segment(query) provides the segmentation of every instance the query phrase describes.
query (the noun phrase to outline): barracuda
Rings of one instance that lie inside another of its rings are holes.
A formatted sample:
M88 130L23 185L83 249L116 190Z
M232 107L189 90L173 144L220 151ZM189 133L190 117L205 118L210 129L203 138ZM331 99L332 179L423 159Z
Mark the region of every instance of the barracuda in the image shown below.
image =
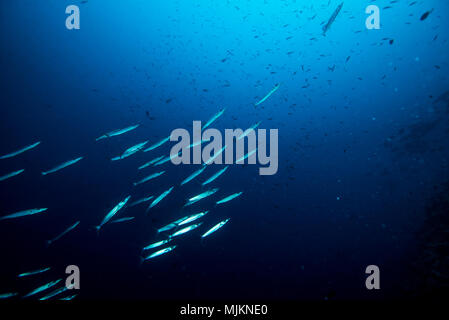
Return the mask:
M154 164L164 158L164 156L159 156L161 157L158 157L146 163L138 168L138 170L144 169L145 168L149 166Z
M220 204L225 203L232 200L237 197L239 196L244 192L238 192L240 193L235 193L216 202L216 204Z
M171 241L173 240L171 239L165 239L167 240L162 240L151 244L143 248L142 250L147 250L155 248L166 244L170 242Z
M182 221L178 223L178 226L184 225L194 221L202 217L208 213L210 211L203 211L205 212L200 212L200 213L185 217Z
M60 282L62 281L62 279L58 279L58 280L50 282L46 284L41 286L27 294L28 295L23 296L23 298L26 298L37 294L50 288L54 286Z
M43 175L45 175L56 172L62 169L72 165L78 162L84 158L82 157L75 158L77 159L67 161L59 165L54 168L47 171L44 171L40 173Z
M205 129L221 116L225 111L226 108L224 108L222 109L210 119L208 120L206 124L202 129L203 130Z
M2 156L0 156L0 159L5 159L10 158L25 152L34 148L40 144L41 143L40 141L35 143L34 143L16 151Z
M146 202L154 198L154 196L150 196L145 198L144 198L131 203L130 205L129 203L129 207L135 206L142 203Z
M202 183L202 187L203 186L210 183L216 179L222 174L226 171L229 166L228 166L224 167L224 168L220 170L208 179Z
M15 171L0 177L0 181L3 181L18 175L25 171L25 169L20 169L22 170Z
M124 207L131 197L132 196L128 196L122 201L117 204L105 217L101 223L101 224L95 227L97 231L98 232L102 227L104 225L115 215L116 215L118 211Z
M121 129L114 130L101 136L95 139L98 141L107 138L120 135L126 133L135 129L140 126L139 125L139 124L135 125L134 125Z
M174 187L171 187L171 188L165 191L153 201L147 209L147 211L152 208L156 205L163 199L172 191Z
M200 200L205 198L215 193L219 190L219 188L216 188L209 190L202 193L189 199L188 200L186 204L183 206L188 206L195 203Z
M182 181L180 185L183 185L189 182L202 173L206 168L204 165L203 167L196 171L184 180Z
M191 231L199 227L202 223L194 224L184 228L177 231L168 237L171 238L176 237Z
M137 182L133 183L135 187L136 186L140 184L144 183L153 179L160 176L161 175L165 173L165 171L163 171L156 173L152 174L141 180Z
M53 239L47 241L47 246L50 246L51 244L59 239L69 232L74 229L79 225L80 221L78 221L76 222L65 230L60 234Z
M149 141L145 141L145 142L140 143L127 149L122 155L112 158L111 161L115 161L124 159L136 153L142 149L148 142Z
M143 152L147 152L152 150L156 148L169 141L170 140L170 136L166 137L168 138L165 138L158 142L148 148L144 150L143 151Z
M239 140L247 136L250 132L258 127L261 123L261 121L259 121L259 122L255 124L248 129L243 132L242 135L241 135L236 139Z
M34 275L43 273L50 270L52 268L48 267L47 268L43 268L38 270L22 273L17 276L18 277L20 278Z
M214 226L202 235L201 238L204 238L215 232L224 226L230 219L230 218L227 219L223 221L222 221Z
M264 102L265 101L276 91L277 91L280 86L280 84L276 84L274 88L263 98L254 105L257 106Z
M0 217L0 220L12 219L26 216L33 215L43 212L44 212L49 209L47 208L43 208L39 209L34 209L26 210L11 214L6 216Z
M173 250L178 246L176 245L169 247L158 251L151 254L145 258L144 257L144 261L148 260L161 255L169 252Z

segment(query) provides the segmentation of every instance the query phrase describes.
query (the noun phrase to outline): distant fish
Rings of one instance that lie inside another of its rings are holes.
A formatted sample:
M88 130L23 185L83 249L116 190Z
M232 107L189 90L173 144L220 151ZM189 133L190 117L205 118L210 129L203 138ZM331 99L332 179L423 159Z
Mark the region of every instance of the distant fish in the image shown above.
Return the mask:
M42 208L40 209L33 209L21 211L13 214L1 217L0 216L0 220L12 219L27 216L37 214L45 211L49 209L47 208Z
M331 16L326 24L323 28L323 35L326 35L326 33L329 29L335 20L339 13L342 8L343 4L343 1L336 9Z
M19 274L17 277L21 278L43 273L50 270L51 268L49 267L45 267L47 268L44 268L32 271Z
M252 155L257 151L257 148L255 148L255 149L251 151L242 157L237 160L236 163L238 163L245 160L246 159Z
M138 123L137 125L133 125L123 129L118 129L105 134L95 139L98 141L107 138L120 135L126 133L135 129L140 126L139 125Z
M251 131L255 129L260 125L261 121L259 121L259 122L255 124L248 129L243 132L242 135L241 135L236 139L239 140L243 138L248 135Z
M176 245L173 246L169 247L168 247L164 249L158 251L151 254L142 260L144 260L145 261L161 255L169 252L175 249L176 247Z
M156 205L163 199L172 191L174 187L172 187L165 191L154 200L147 209L147 211L152 208Z
M121 160L126 158L136 153L142 149L148 142L149 141L145 141L145 142L140 143L129 148L123 152L123 154L119 156L112 158L111 161Z
M188 206L197 202L200 200L205 198L215 193L219 190L219 188L216 188L209 190L202 193L189 199L188 200L186 204L183 206Z
M131 221L135 219L135 217L123 217L125 218L116 219L111 221L111 223L119 223Z
M207 142L210 140L201 140L197 141L191 144L187 147L184 149L187 149L192 148L205 142Z
M22 170L15 171L0 177L0 181L2 181L6 180L10 178L18 175L25 171L24 169L20 169Z
M229 218L223 221L222 221L214 226L202 235L201 238L204 238L215 232L219 229L223 227L230 219Z
M78 294L75 294L67 297L61 298L58 300L65 301L69 301L74 299Z
M421 16L420 20L422 21L426 19L433 11L435 9L431 9L431 10L426 12Z
M202 223L201 221L200 223L191 225L182 229L181 229L177 231L168 237L171 239L171 238L179 236L195 229L201 225Z
M210 119L207 122L202 129L203 130L205 129L221 116L225 111L226 108L224 108L222 109Z
M152 199L153 198L155 197L153 196L149 196L131 203L130 205L129 203L129 207L135 206L142 203L146 202Z
M216 204L220 204L230 201L239 196L244 192L238 192L240 193L235 193L229 196L224 198L224 199L217 201Z
M162 172L158 172L150 175L137 182L133 183L135 187L136 186L138 185L146 182L160 176L161 175L165 173L165 171L160 171Z
M2 293L4 294L0 294L0 300L2 299L6 299L11 298L19 295L17 294L19 293Z
M47 241L47 245L49 246L54 242L58 240L66 234L74 229L79 225L80 221L78 221L76 222L65 230L60 234L53 239Z
M171 241L173 240L171 239L165 239L167 240L163 240L156 242L144 247L142 250L147 250L155 248L166 244Z
M202 173L206 168L204 165L203 167L193 173L181 182L181 185L183 185L189 182Z
M276 91L277 91L280 86L280 84L276 84L274 88L263 98L256 103L255 102L255 106L257 106L264 102L266 100Z
M223 168L213 175L208 179L202 183L202 187L203 186L210 183L216 179L222 174L226 171L229 166L227 166Z
M116 205L105 217L101 223L100 225L95 227L97 231L98 232L104 224L106 224L118 211L124 207L131 197L132 196L129 196L127 197Z
M159 161L163 158L165 157L163 156L159 156L161 157L158 157L146 163L138 168L138 170L144 169L145 168L149 166L154 164Z
M0 159L4 159L13 157L31 149L32 149L39 145L41 143L40 141L33 144L27 146L14 152L1 156L0 155Z
M159 233L163 232L168 231L175 228L182 222L189 217L184 217L182 218L181 218L162 227L157 230L157 233Z
M154 144L148 148L144 150L143 151L143 152L147 152L152 150L160 146L170 140L170 136L167 137L158 142Z
M41 172L42 175L45 175L56 172L62 169L74 164L83 159L83 157L80 157L73 160L70 160L63 163L50 170Z
M62 279L58 279L58 280L50 282L46 284L41 286L27 294L28 295L23 296L23 298L26 298L37 294L50 288L54 286L60 282L62 281Z
M182 153L182 151L181 151L176 154L168 156L159 161L154 164L154 166L158 166L170 161L175 158L181 155Z
M68 286L64 286L54 291L43 297L38 300L43 301L44 301L54 297L70 289L66 287Z
M203 212L202 212L185 217L182 221L178 223L178 226L184 225L194 221L202 217L208 213L210 211L205 211Z

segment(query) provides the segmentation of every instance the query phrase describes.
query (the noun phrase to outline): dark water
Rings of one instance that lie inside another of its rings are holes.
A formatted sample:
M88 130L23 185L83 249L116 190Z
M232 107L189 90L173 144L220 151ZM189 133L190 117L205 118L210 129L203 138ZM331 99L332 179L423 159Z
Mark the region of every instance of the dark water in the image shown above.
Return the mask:
M446 251L439 251L432 261L425 260L426 244L433 242L433 230L442 220L428 219L436 205L442 215L447 209L445 185L448 181L449 93L448 22L449 4L443 1L347 1L324 37L321 30L340 1L117 1L7 1L0 3L0 68L1 72L0 155L41 140L39 147L9 159L0 160L0 175L24 168L26 172L0 183L0 211L2 216L26 209L48 207L47 213L0 222L0 293L16 292L22 295L47 282L66 277L65 266L79 265L82 285L77 299L221 299L383 299L421 295L421 286L440 287L448 275ZM179 183L201 166L167 164L140 172L137 167L157 156L168 155L173 142L146 153L141 152L120 161L109 160L140 141L158 142L176 128L192 129L192 120L206 121L225 106L227 111L210 127L220 129L247 128L261 120L260 128L279 130L279 170L274 176L260 176L258 165L232 166L209 186L221 188L217 194L183 210L186 199L203 191L201 182L223 167L214 164L196 179L181 187ZM185 215L210 208L200 228L178 238L176 250L140 265L141 247L157 240L155 229ZM93 229L116 204L130 194L133 200L161 193L174 185L172 193L146 214L147 204L123 209L116 217L135 216L135 221L104 225L98 237ZM373 3L381 8L381 30L365 29L365 7ZM367 290L365 268L373 264L381 268L381 290ZM67 30L65 8L71 4L80 5L81 29ZM126 134L96 142L98 135L137 123L141 126ZM83 161L44 177L40 172L83 155ZM45 243L79 219L81 225L46 249ZM223 228L202 241L199 235L226 217L232 219ZM132 183L160 169L167 171L163 176L135 188ZM51 266L50 272L19 280L16 274ZM217 208L213 202L240 190L243 195ZM278 82L282 86L257 108L253 104L265 96ZM442 277L431 275L437 264ZM436 242L445 243L444 231ZM420 19L424 13L433 9L426 19Z

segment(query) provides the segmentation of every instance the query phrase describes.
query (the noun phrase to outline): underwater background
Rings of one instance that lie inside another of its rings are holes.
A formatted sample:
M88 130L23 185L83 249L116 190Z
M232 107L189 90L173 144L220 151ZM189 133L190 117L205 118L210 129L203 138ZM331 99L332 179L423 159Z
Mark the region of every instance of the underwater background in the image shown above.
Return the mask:
M0 68L1 72L0 151L2 155L41 140L40 146L15 157L0 160L0 176L24 168L24 173L0 182L0 216L32 208L48 208L48 212L18 219L0 221L0 293L15 292L20 296L50 281L65 277L67 265L79 266L82 284L76 299L269 299L281 300L380 299L441 295L449 284L448 232L449 186L448 140L449 136L449 3L441 0L345 1L340 13L324 36L323 27L341 1L150 1L51 0L41 1L9 0L0 2ZM259 165L233 165L210 185L221 190L190 208L182 208L187 199L208 189L200 183L224 166L212 164L197 178L182 186L178 184L201 166L163 164L164 175L137 187L132 183L160 169L136 169L156 157L168 155L173 142L119 161L110 160L138 142L156 143L178 128L192 129L192 120L206 121L224 107L226 112L210 126L219 129L248 128L261 120L259 128L279 130L279 167L276 175L260 176ZM142 247L159 239L156 229L182 216L209 209L202 226L176 239L177 249L141 264ZM145 213L148 204L123 208L116 217L136 217L130 221L105 225L97 235L95 228L112 208L130 194L133 200L158 195L173 186L173 191L155 207ZM365 8L372 3L381 9L381 30L367 30ZM72 3L80 7L80 30L67 30L65 8ZM366 290L366 266L377 265L380 269L380 290ZM101 134L138 123L140 127L122 135L95 142ZM41 175L42 171L83 155L82 161L51 175ZM229 217L227 225L206 239L199 238L208 228ZM77 220L80 225L47 248L46 241L58 235ZM21 279L17 274L50 266L51 271ZM243 190L242 196L216 207L214 201ZM280 88L261 105L254 106L278 83Z

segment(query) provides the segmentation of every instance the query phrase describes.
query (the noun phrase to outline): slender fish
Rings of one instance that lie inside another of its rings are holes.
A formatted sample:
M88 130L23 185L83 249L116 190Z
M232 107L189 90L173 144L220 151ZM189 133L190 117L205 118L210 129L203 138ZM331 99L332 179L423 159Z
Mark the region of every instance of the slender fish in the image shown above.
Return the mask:
M277 91L280 86L280 84L276 84L274 88L263 98L254 105L257 106L264 102L266 100L276 91Z
M341 9L343 5L343 1L336 9L333 13L331 17L329 19L325 26L323 26L323 35L326 35L326 33L329 29L335 20Z
M32 296L48 289L54 286L60 282L62 281L62 279L58 279L58 280L50 282L46 284L41 286L27 294L28 295L23 296L23 298L26 298Z
M2 299L6 299L14 297L18 295L18 293L3 293L5 294L0 294L0 300Z
M165 171L160 171L162 172L155 173L148 176L137 182L133 183L135 187L136 186L138 185L146 182L160 176L161 175L165 173Z
M176 245L157 251L150 255L145 258L144 257L144 261L148 260L161 255L169 252L176 248Z
M20 278L34 275L43 273L50 270L52 268L48 267L47 268L43 268L38 270L22 273L17 276L18 277Z
M205 198L213 194L219 190L219 188L216 188L209 190L202 193L189 199L188 200L186 204L183 206L188 206L195 203L200 200Z
M260 125L261 121L259 121L259 122L255 124L248 129L243 132L242 135L241 135L236 139L239 140L243 138L248 135L251 131L255 129Z
M98 141L107 138L120 135L126 133L139 127L139 124L135 125L133 125L123 129L118 129L105 134L95 139Z
M121 160L126 158L136 153L142 149L148 142L149 141L145 141L145 142L140 143L129 148L123 152L123 154L119 156L112 158L111 161Z
M224 226L230 219L229 218L223 221L222 221L214 226L201 236L203 238L207 237L208 236Z
M222 109L210 119L208 120L206 124L202 129L203 130L205 129L216 120L223 114L226 108L224 108Z
M180 183L182 184L180 185L183 185L189 182L199 175L200 174L206 169L206 166L203 166L203 167L193 173Z
M244 192L238 192L240 193L235 193L216 202L216 204L220 204L230 201L235 198L241 195Z
M95 227L97 231L98 232L102 227L105 224L121 209L124 207L131 197L132 196L129 196L127 197L116 205L105 217L101 223L100 225Z
M170 136L167 137L158 142L154 144L148 148L144 150L143 151L143 152L147 152L152 150L160 146L170 140Z
M1 156L0 155L0 159L4 159L13 157L31 149L32 149L39 145L41 143L40 141L33 144L27 146L14 152Z
M154 200L147 209L146 211L147 211L152 208L156 205L170 193L174 187L171 187L171 188L165 191Z
M73 160L70 160L63 163L50 170L41 172L42 175L45 175L56 172L62 169L74 164L83 159L83 157L80 157Z
M182 229L181 229L177 231L168 237L170 238L170 239L177 236L184 234L199 227L202 223L201 221L200 223L191 225Z
M142 203L146 202L152 199L153 198L154 198L153 196L149 196L149 197L144 198L131 203L130 205L129 203L129 207L135 206Z
M111 221L111 223L118 223L127 222L135 219L133 218L135 217L123 217L125 218L116 219Z
M251 151L236 161L236 163L238 163L245 160L246 159L252 155L257 151L257 148L255 148L255 149Z
M78 221L76 222L65 230L60 234L58 235L53 239L47 241L47 246L49 246L54 242L58 240L66 234L77 227L79 225L80 221Z
M154 164L159 161L163 158L165 157L163 156L159 156L161 157L158 157L146 163L138 168L138 170L144 169L145 168L149 166Z
M0 177L0 181L2 181L6 180L10 178L18 175L25 171L25 169L20 169L22 170L15 171Z
M3 220L17 218L32 215L34 215L45 211L49 209L47 208L43 208L39 209L34 209L26 210L11 214L6 216L0 217L0 220Z
M202 187L203 186L207 184L210 183L216 179L222 174L226 171L229 166L228 166L224 167L224 168L220 170L208 179L202 183Z
M166 240L162 240L151 244L143 248L143 250L147 250L155 248L163 245L166 244L172 240L173 239L168 239Z

